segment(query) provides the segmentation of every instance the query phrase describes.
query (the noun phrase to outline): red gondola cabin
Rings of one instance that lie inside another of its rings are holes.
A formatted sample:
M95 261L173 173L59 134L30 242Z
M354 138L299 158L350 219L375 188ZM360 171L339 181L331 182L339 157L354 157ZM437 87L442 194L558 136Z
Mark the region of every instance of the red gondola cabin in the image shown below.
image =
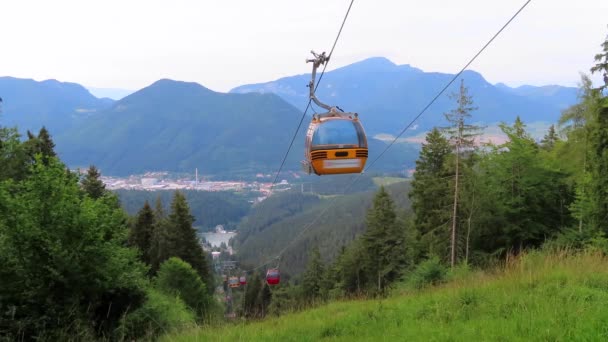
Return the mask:
M241 285L243 286L247 284L246 278L245 276L241 276L239 280Z
M268 285L276 285L280 283L280 273L278 269L274 268L275 269L269 269L267 272L266 276L266 280Z

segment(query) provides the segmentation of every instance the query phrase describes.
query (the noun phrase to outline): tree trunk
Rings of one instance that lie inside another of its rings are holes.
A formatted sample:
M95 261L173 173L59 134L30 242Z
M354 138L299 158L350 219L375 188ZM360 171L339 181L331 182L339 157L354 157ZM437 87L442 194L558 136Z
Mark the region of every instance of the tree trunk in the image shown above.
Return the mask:
M467 228L466 246L465 255L465 264L468 265L469 253L469 244L470 238L471 222L471 218L472 214L468 217Z
M583 178L584 176L586 171L587 153L587 141L588 141L587 137L587 133L585 130L585 138L583 162ZM579 218L579 233L582 233L583 221L583 214L581 211ZM585 189L584 189L585 191L587 190Z
M456 251L456 223L457 215L458 195L459 173L459 147L460 141L458 141L456 147L456 169L454 193L453 215L451 235L451 268L454 268L455 263Z

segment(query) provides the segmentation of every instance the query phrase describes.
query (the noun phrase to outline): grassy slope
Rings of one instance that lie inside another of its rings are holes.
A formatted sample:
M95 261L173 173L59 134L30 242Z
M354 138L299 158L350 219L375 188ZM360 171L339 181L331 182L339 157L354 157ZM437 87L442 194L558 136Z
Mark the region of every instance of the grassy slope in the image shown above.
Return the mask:
M373 300L336 302L314 309L258 322L199 329L177 335L165 336L164 341L265 341L270 340L293 341L314 341L322 339L335 341L372 340L475 341L487 340L500 341L585 341L608 340L608 260L599 256L590 254L577 256L532 254L513 262L507 269L494 275L479 273L468 274L440 287L417 292L397 289L394 295L384 300Z

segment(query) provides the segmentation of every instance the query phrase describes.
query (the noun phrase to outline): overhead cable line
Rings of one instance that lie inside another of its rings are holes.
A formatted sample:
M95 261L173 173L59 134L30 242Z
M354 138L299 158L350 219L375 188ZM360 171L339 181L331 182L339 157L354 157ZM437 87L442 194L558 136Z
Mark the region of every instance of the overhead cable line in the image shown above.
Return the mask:
M283 158L279 168L276 173L270 188L270 192L274 187L279 175L285 163L289 153L291 149L303 122L310 107L312 99L309 99L306 107L303 113L298 125L296 129L286 152ZM325 71L339 39L353 4L355 0L351 0L350 3L339 30L331 49L326 62L320 75L319 80L315 86L315 91L316 91L320 82L323 77Z
M366 167L365 172L396 142L398 138L406 132L416 120L420 118L426 111L449 87L476 59L495 39L523 10L532 0L527 0L519 9L497 32L465 65L441 90L414 118L386 148ZM325 214L336 201L338 197L334 197L313 220L298 233L295 238L290 241L277 255L277 256L250 270L258 269L266 265L275 260L279 260L283 254L292 245ZM344 189L341 195L344 195L360 177L364 173L359 173L353 177L353 179Z
M475 60L494 40L520 13L532 0L527 0L519 9L492 37L466 64L459 72L452 77L452 78L441 90L405 127L390 143L372 162L368 164L365 170L367 170L373 166L377 160L381 158L388 149L428 110L428 109L449 87Z

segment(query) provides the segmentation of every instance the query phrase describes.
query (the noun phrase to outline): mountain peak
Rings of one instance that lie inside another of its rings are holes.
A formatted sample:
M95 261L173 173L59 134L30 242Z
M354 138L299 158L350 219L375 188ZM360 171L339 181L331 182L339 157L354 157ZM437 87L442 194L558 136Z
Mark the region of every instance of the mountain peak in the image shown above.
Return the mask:
M205 87L198 83L194 82L190 82L174 80L166 78L158 80L145 88L160 87L175 87L183 89L202 90L212 92L211 90Z
M396 69L397 65L388 59L384 57L372 57L363 60L335 70L342 70L347 69L351 71L367 72L390 71Z
M144 97L145 98L154 98L157 100L165 98L182 98L190 96L196 96L214 94L215 92L195 82L178 81L164 78L166 79L160 79L146 87L125 97L118 102L130 101L136 98Z

